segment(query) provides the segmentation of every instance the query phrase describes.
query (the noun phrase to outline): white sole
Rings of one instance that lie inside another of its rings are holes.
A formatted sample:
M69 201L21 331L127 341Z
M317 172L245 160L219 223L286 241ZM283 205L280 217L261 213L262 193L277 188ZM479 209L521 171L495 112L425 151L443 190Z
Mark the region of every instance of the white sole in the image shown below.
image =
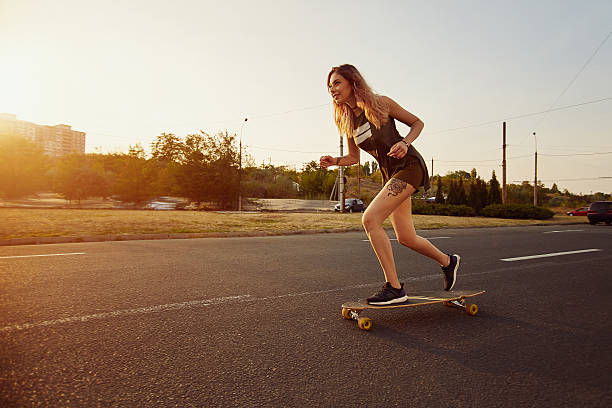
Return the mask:
M368 302L368 304L373 305L381 306L394 304L398 303L402 303L408 300L408 296L404 296L404 297L397 298L386 302Z

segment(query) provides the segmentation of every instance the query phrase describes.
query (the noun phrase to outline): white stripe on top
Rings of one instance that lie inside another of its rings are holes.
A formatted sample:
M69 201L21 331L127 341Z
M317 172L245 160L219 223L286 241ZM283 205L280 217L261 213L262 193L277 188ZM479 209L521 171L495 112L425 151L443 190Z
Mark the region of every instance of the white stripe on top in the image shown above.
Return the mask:
M355 139L356 144L360 144L361 143L367 139L372 136L371 130L369 122L366 122L358 128L354 130L353 135L354 141Z

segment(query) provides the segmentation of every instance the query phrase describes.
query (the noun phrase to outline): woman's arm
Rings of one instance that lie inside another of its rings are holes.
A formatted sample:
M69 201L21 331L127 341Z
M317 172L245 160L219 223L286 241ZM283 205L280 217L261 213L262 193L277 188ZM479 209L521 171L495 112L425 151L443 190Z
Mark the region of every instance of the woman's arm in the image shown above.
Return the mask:
M333 165L342 166L347 166L355 164L359 162L360 156L360 152L358 147L352 137L347 137L348 145L348 155L340 156L341 157L322 156L320 159L320 165L323 169L329 167Z
M410 130L407 136L403 138L403 142L396 143L389 151L389 155L398 158L402 157L407 153L407 148L420 134L424 127L424 123L416 116L403 108L396 102L389 97L383 96L383 100L389 111L389 115L410 127ZM401 146L401 145L405 145L405 149Z

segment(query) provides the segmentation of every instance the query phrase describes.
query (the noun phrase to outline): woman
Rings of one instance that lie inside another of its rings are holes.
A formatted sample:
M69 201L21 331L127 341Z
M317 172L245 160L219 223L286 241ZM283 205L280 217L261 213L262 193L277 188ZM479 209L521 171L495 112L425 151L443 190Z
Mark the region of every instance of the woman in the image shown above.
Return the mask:
M331 69L327 79L327 85L334 103L336 125L348 141L348 154L340 157L322 156L319 161L322 168L359 164L360 148L369 153L377 160L382 173L384 186L367 208L362 217L362 223L383 270L387 282L380 290L368 299L369 304L384 305L407 301L403 283L399 283L390 241L382 225L386 218L390 217L398 242L438 262L442 268L444 279L444 289L450 291L454 286L460 261L459 255L448 255L437 249L432 243L416 234L411 213L411 195L421 187L429 189L429 178L426 166L421 156L412 144L422 131L424 124L419 118L404 109L390 98L373 93L358 70L349 63ZM396 128L395 119L411 127L408 135L402 138Z

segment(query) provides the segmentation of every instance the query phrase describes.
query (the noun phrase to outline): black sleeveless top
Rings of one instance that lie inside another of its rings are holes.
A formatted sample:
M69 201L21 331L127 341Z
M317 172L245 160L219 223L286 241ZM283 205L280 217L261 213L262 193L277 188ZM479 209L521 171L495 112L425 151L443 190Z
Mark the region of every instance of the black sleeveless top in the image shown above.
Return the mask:
M403 140L396 128L395 119L391 117L378 129L366 119L365 112L362 111L356 118L356 127L353 133L353 138L358 147L370 154L376 159L383 176L383 182L388 181L394 174L407 167L408 161L417 159L423 171L423 184L424 190L428 190L430 187L429 177L427 167L421 155L412 144L408 148L407 154L402 159L397 159L387 155L391 147L396 143ZM422 187L420 186L413 186L416 188Z

